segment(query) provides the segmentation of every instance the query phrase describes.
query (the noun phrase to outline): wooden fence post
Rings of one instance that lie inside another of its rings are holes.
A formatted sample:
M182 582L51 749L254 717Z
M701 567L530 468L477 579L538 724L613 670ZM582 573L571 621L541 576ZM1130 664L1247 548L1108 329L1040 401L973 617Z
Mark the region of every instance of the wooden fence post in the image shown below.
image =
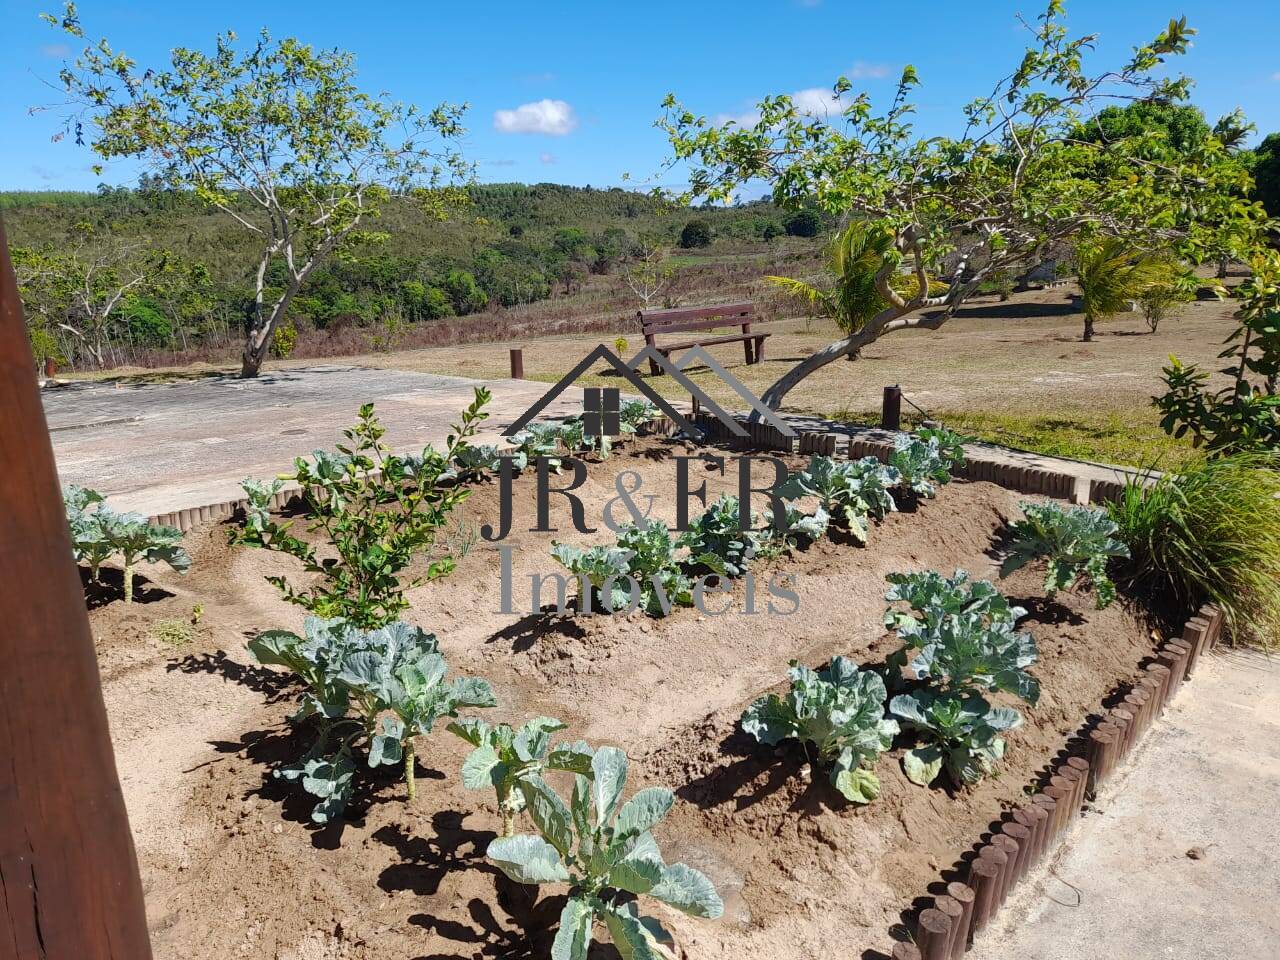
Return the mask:
M524 378L523 355L522 348L510 348L509 352L510 356L510 371L511 379L519 380Z
M887 430L899 430L901 421L901 400L902 396L900 386L885 386L883 392L881 428Z
M0 949L21 960L148 960L151 956L138 866L115 764L81 581L75 566L52 451L3 227L0 221L0 460L6 467L0 474L0 756L4 756L5 774L0 780Z

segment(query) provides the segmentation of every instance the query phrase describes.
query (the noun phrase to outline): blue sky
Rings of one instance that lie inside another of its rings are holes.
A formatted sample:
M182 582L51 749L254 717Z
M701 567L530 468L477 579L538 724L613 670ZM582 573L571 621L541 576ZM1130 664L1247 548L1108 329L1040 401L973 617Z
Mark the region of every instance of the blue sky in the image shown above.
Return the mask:
M88 37L106 36L142 64L163 64L171 46L211 47L212 37L228 28L250 38L262 27L325 47L340 46L357 54L362 85L426 107L442 100L470 102L464 148L484 180L616 185L626 172L642 183L670 183L679 178L661 172L666 140L652 125L664 95L672 90L696 111L712 115L742 115L764 94L822 90L843 72L874 96L886 97L903 64L912 62L920 73L918 128L944 134L957 129L959 107L1016 65L1026 39L1014 16L1039 14L1039 2L904 3L881 0L745 0L734 2L566 3L432 3L238 2L187 4L83 0L79 11ZM1212 119L1239 105L1264 133L1280 130L1280 46L1274 41L1275 0L1169 3L1143 0L1077 0L1067 6L1073 32L1100 33L1098 65L1117 65L1133 45L1154 35L1171 15L1186 15L1199 34L1181 69L1197 79L1194 99ZM29 115L29 107L58 100L50 86L71 41L36 18L40 11L60 8L55 2L0 0L0 189L92 189L99 182L130 183L137 171L121 162L94 176L88 149L50 141L58 122L50 114Z

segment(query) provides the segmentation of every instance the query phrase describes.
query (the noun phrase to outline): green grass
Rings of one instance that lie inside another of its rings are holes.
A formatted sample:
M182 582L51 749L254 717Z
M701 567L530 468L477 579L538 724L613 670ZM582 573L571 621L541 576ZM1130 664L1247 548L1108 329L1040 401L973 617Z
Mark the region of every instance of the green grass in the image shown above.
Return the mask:
M1093 414L1079 411L1041 415L944 410L932 411L930 415L950 428L979 440L1048 455L1145 468L1150 468L1179 461L1192 450L1187 442L1176 440L1163 433L1147 410L1143 409L1128 417L1113 412ZM879 411L841 412L834 413L832 418L846 422L877 425L880 417ZM904 425L917 426L922 417L904 413Z

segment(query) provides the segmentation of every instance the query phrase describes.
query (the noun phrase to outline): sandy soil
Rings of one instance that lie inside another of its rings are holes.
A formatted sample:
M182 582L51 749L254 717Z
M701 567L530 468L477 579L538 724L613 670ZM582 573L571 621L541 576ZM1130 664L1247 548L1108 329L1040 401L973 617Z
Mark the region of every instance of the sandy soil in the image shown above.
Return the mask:
M688 861L713 877L727 904L721 921L691 920L654 904L689 958L812 958L888 949L891 929L940 869L955 862L1004 805L1014 804L1087 713L1148 649L1142 618L1121 603L1099 613L1086 595L1044 600L1037 573L1026 570L1007 581L1004 590L1032 611L1026 623L1040 644L1043 699L1010 741L1002 774L960 794L914 787L899 771L905 739L876 767L884 787L882 798L866 808L849 807L795 751L763 749L735 730L738 716L753 697L781 686L789 659L818 664L839 653L876 665L895 647L880 625L885 572L925 568L993 575L992 538L1016 509L1018 495L989 484L956 482L915 513L894 515L874 531L869 548L827 540L763 573L793 574L800 608L793 616L748 616L740 585L732 612L714 618L684 609L665 620L610 618L568 621L498 612L498 555L483 544L464 557L452 579L415 590L408 619L438 633L453 670L491 679L501 705L487 717L515 722L542 712L568 721L572 736L624 746L633 760L629 791L660 782L676 790L680 803L657 837L668 859ZM288 558L225 546L226 530L211 525L187 536L196 564L186 578L160 573L131 610L113 601L91 611L118 757L143 869L158 960L232 956L293 959L545 957L563 898L554 890L537 902L499 877L482 855L499 822L491 797L462 790L457 774L466 746L442 730L419 746L419 797L410 807L393 775L363 782L345 825L315 830L303 792L271 779L271 766L302 753L307 739L285 725L296 693L278 673L252 665L243 641L257 629L301 626L302 612L281 602L262 576L294 570ZM648 492L661 495L654 516L674 514L674 445L648 440L593 468L580 493L596 517L623 470L636 471ZM547 552L552 537L578 543L607 537L573 534L563 508L552 514L560 533L530 533L532 480L521 480L513 548L515 583L557 569ZM158 620L188 620L197 601L204 611L191 642L177 648L159 638ZM497 491L480 487L464 508L474 522L495 519ZM708 473L711 497L733 481Z

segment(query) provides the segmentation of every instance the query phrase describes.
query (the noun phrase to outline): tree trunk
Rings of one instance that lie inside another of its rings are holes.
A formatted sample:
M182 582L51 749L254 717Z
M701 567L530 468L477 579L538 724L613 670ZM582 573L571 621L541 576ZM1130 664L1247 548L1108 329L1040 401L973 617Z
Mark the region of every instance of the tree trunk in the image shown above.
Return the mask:
M290 285L272 309L265 323L258 323L247 333L242 355L241 378L252 378L257 376L271 346L274 333L298 289L296 285Z
M1092 341L1094 332L1094 323L1093 319L1090 315L1086 314L1084 318L1084 324L1082 340L1086 342Z

